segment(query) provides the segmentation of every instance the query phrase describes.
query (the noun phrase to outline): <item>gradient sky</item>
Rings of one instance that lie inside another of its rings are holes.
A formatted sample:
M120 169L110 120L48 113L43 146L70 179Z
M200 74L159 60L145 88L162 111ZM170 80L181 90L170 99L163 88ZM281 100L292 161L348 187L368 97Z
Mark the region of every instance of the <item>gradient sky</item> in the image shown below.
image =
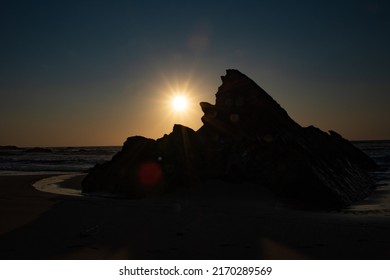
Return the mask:
M250 77L284 107L292 118L303 126L314 125L325 131L332 129L351 140L374 139L390 139L390 1L199 1L0 1L0 145L45 146L121 145L128 136L137 135L158 138L171 132L174 123L181 123L198 130L202 113L198 103L202 101L214 102L221 75L225 75L225 69L237 69ZM190 110L182 115L174 114L167 103L175 91L186 91L191 98Z

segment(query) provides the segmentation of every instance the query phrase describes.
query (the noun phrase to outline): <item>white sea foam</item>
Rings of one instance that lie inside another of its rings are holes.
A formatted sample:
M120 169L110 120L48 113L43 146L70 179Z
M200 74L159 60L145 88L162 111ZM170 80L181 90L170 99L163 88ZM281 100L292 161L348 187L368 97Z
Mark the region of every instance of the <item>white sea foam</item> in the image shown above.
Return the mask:
M76 173L71 174L65 174L51 177L40 180L33 184L33 187L38 190L44 192L52 193L56 194L74 196L81 196L81 190L66 188L60 187L60 184L65 181L81 175L83 175L83 173Z

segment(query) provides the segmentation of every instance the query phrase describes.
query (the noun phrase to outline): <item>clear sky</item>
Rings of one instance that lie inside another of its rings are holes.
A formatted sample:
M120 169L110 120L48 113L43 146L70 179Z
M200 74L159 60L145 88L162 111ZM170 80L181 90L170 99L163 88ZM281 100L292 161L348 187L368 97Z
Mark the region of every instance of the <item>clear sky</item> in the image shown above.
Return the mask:
M215 94L221 82L219 77L229 68L237 69L250 77L284 107L292 118L305 127L312 124L323 130L335 130L350 140L367 139L390 139L390 1L260 1L200 1L69 1L12 1L0 1L0 145L45 146L121 145L128 136L137 135L158 138L171 131L174 123L181 123L196 129L200 128L202 112L198 104L201 100L214 103ZM189 98L189 110L176 114L169 105L169 99L178 92L184 92Z

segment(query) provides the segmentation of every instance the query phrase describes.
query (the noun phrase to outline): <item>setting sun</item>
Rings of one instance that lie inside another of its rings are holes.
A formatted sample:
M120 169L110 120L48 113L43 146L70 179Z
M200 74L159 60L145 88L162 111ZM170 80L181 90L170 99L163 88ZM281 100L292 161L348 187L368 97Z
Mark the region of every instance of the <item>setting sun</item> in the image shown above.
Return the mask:
M150 100L154 105L152 107L159 119L156 123L154 118L151 122L155 122L155 126L155 131L162 131L163 127L167 131L171 130L174 124L181 124L192 128L197 129L203 124L201 120L202 112L197 105L202 98L198 93L200 91L200 86L198 80L191 79L191 76L182 75L178 76L171 74L170 76L164 77L160 83L155 84L159 85L154 88L155 93L155 98Z
M173 103L171 103L174 110L174 111L181 112L187 109L188 102L186 97L181 95L180 95L173 97L172 102Z

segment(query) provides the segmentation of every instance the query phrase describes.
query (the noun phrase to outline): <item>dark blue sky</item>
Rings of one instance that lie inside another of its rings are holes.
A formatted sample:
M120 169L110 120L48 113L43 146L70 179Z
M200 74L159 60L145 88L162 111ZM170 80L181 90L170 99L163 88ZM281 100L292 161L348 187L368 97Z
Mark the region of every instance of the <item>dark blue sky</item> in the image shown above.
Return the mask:
M324 130L333 129L350 139L390 139L390 96L390 5L388 1L140 1L14 1L1 1L0 12L0 99L0 145L13 144L28 146L83 145L117 145L122 143L128 135L139 134L154 138L170 132L174 123L180 122L196 129L201 125L199 101L214 102L214 95L227 68L239 69L260 85L285 108L294 119L302 125L313 124ZM164 106L172 88L189 91L193 102L190 115L178 117L170 114Z

